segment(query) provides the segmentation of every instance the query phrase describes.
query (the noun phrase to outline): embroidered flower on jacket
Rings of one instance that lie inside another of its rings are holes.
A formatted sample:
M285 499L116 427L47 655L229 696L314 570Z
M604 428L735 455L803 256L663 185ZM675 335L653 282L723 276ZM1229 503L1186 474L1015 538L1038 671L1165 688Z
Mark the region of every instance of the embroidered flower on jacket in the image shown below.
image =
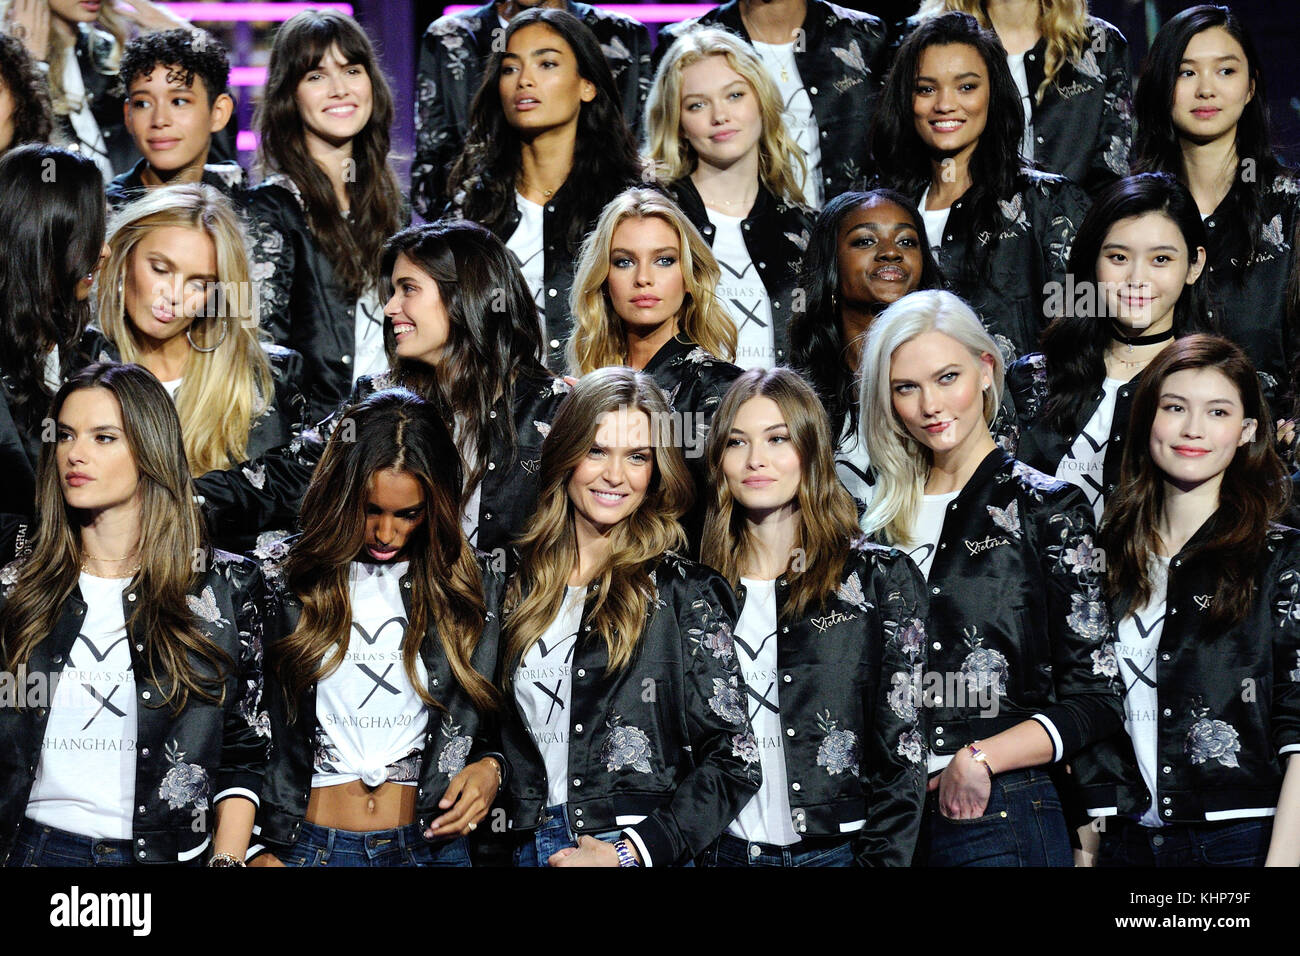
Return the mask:
M551 429L551 424L546 422L538 421L534 421L534 425L538 432L544 439L549 436Z
M991 689L994 694L1004 695L1009 674L1009 664L1002 652L991 648L977 647L966 656L959 668L971 693L978 694L986 689Z
M1010 223L1011 229L1003 233L1004 237L1014 236L1014 230L1020 227L1028 227L1027 215L1024 208L1023 194L1017 193L1008 201L998 200L997 204L1002 215Z
M888 702L893 713L905 722L914 722L918 715L918 694L916 684L908 673L900 671L893 674L891 678L891 690L888 695Z
M1110 627L1110 618L1106 607L1100 596L1099 590L1095 587L1088 587L1084 593L1075 593L1071 595L1071 610L1067 617L1066 624L1080 636L1090 641L1100 641L1108 635Z
M609 43L600 43L601 49L607 61L617 61L625 65L631 60L631 53L618 36L612 36Z
M733 675L725 680L718 678L712 678L713 695L709 700L709 706L716 715L730 723L739 724L744 723L745 715L737 677Z
M1097 61L1093 48L1089 47L1084 49L1082 54L1074 63L1076 71L1081 75L1098 82L1104 82L1104 76Z
M1107 642L1102 648L1092 651L1090 656L1093 664L1092 670L1093 674L1113 678L1119 675L1118 663L1113 643Z
M3 590L3 593L7 595L9 591L16 583L23 564L23 559L17 559L5 565L0 571L0 586Z
M896 749L897 754L904 757L912 763L919 764L923 756L923 742L920 732L914 729L905 732L900 735Z
M740 757L747 765L756 763L760 761L760 757L757 740L751 731L746 733L733 735L732 740L732 756Z
M1226 721L1208 717L1208 708L1194 707L1191 714L1199 718L1189 730L1185 744L1185 752L1189 754L1192 763L1198 765L1215 759L1220 765L1234 768L1240 766L1236 755L1241 749L1238 731Z
M918 618L914 618L898 629L896 639L902 653L909 661L913 661L919 657L923 651L926 634L924 621Z
M865 612L873 606L866 599L858 573L854 570L838 588L836 594L838 599Z
M1070 572L1091 571L1097 561L1100 552L1094 545L1091 535L1084 534L1080 537L1075 548L1064 547L1062 555L1063 561Z
M713 360L713 356L702 347L696 347L684 356L684 361L695 363L703 363Z
M1126 175L1129 171L1129 165L1127 159L1129 152L1129 144L1119 135L1112 135L1108 145L1103 154L1103 161L1109 170L1120 175Z
M985 506L995 526L1018 539L1021 533L1021 524L1018 507L1019 501L1013 499L1004 510L992 505Z
M826 768L829 775L836 775L847 770L857 776L859 769L859 751L857 734L851 731L838 729L837 722L831 718L831 713L828 708L824 713L818 713L817 718L818 727L825 735L819 747L816 759L817 765Z
M211 624L229 624L227 620L220 616L220 611L216 604L215 596L211 586L205 586L200 596L186 595L187 605L191 611L202 620Z
M464 767L471 750L473 739L468 735L460 735L460 725L454 723L450 716L444 716L440 728L442 736L448 739L438 758L437 766L438 772L453 775L459 773Z
M208 782L206 770L201 766L184 762L185 753L179 750L178 741L174 740L165 747L165 756L171 767L164 776L158 791L159 798L167 801L169 809L176 810L192 803L197 808L207 808Z
M266 482L266 469L265 464L261 464L256 467L251 469L246 466L241 468L242 473L253 487L259 490L264 489Z
M648 735L642 730L634 726L623 724L620 716L616 714L605 724L611 732L602 747L600 758L604 761L608 772L615 772L627 766L641 773L651 773L650 761L652 750Z

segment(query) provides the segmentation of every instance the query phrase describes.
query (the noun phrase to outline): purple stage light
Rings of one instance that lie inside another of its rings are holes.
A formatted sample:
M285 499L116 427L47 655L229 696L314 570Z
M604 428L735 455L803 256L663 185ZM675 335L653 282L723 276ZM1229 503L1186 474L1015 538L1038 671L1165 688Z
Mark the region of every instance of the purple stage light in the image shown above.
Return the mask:
M159 4L174 14L194 22L239 22L284 21L305 10L332 10L349 15L353 15L353 5L349 3L334 3L330 2L310 3L224 2L218 3L175 2Z
M260 138L257 132L250 130L240 130L237 135L236 145L239 152L255 152L260 142Z
M604 10L626 16L644 23L670 23L700 16L715 7L711 4L635 4L601 3L596 5ZM444 8L444 14L453 14L467 12L478 8L468 4L453 4Z
M232 67L230 71L229 84L233 87L257 87L265 85L267 71L267 67Z

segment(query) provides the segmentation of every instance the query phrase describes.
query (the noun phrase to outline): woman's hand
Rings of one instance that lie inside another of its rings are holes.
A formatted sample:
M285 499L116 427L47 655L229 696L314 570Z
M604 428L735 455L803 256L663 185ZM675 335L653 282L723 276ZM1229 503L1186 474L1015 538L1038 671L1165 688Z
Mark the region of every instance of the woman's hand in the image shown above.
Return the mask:
M426 837L465 835L473 830L486 815L497 793L500 776L500 768L495 758L485 757L466 767L452 779L439 804L440 809L451 809L434 820L425 832Z
M982 816L986 809L991 791L991 779L985 767L976 762L968 749L962 748L938 777L930 781L927 789L931 791L937 787L939 791L939 812L949 819L969 819Z
M618 853L613 844L588 836L581 836L577 846L563 849L552 855L547 862L550 867L619 867ZM633 854L639 856L633 844Z
M15 0L8 14L10 32L24 43L34 60L44 62L48 55L51 15L48 0Z
M276 867L285 868L286 865L273 853L269 852L263 852L247 863L247 867Z
M191 29L190 22L174 15L149 0L129 0L126 5L119 0L113 0L114 11L127 20L136 24L143 32L164 31L174 29Z

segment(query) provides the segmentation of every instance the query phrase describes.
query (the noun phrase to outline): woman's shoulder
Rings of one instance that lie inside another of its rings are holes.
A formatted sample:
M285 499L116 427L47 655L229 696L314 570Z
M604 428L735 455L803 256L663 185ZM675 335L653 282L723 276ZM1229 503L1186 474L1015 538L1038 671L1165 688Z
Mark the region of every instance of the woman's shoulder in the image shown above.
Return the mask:
M1300 572L1300 530L1286 525L1275 523L1270 525L1265 538L1265 551L1272 555L1274 560ZM1300 573L1296 579L1300 582Z
M266 213L293 211L300 212L305 211L305 201L296 183L286 175L279 173L273 173L255 186L247 190L245 200L249 209L255 216Z
M729 589L729 585L721 573L710 567L672 550L667 550L657 561L651 571L651 577L657 589L663 590L676 588L688 591L712 587L721 586Z
M1018 399L1020 395L1047 389L1047 375L1046 356L1041 351L1020 356L1006 367L1005 378L1007 387Z
M1089 50L1094 53L1096 60L1120 60L1126 63L1126 58L1128 43L1127 39L1121 30L1110 22L1098 17L1089 15L1085 17L1085 28L1088 36L1089 44L1085 49L1085 53Z
M296 382L301 378L303 367L303 357L299 351L269 342L262 342L260 345L267 358L277 382L286 380Z
M236 589L246 589L255 585L262 574L259 563L252 558L213 547L209 549L208 579L199 585L200 591L210 583L214 574Z
M120 352L115 343L94 323L86 327L77 345L78 359L87 364L98 362L120 362Z

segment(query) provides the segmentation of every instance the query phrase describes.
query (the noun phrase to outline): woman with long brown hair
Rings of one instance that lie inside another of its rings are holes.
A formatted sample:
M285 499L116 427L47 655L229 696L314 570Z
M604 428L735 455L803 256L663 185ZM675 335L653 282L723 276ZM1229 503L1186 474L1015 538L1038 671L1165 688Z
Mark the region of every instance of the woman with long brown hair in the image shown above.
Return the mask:
M1142 373L1134 400L1119 486L1108 506L1100 540L1107 558L1105 589L1116 623L1116 641L1103 657L1104 668L1125 682L1125 730L1078 756L1074 766L1090 816L1106 819L1096 862L1104 866L1297 866L1300 858L1300 687L1300 532L1273 523L1287 505L1290 486L1273 446L1273 429L1258 377L1242 349L1219 336L1187 335L1166 347Z
M460 530L460 465L453 441L434 408L408 390L381 390L347 411L325 450L302 505L302 534L288 543L288 557L266 562L268 578L281 598L284 637L268 647L268 705L274 748L261 796L258 865L413 866L469 866L464 835L474 830L497 794L504 759L486 751L486 715L498 698L489 678L496 664L498 603L505 577L478 560Z
M0 726L8 743L0 756L0 856L11 865L84 866L197 862L210 845L213 866L241 866L251 833L270 730L261 703L264 582L254 563L207 547L177 418L166 392L153 376L137 365L94 364L66 380L50 406L56 441L44 443L38 475L40 521L30 557L3 569L4 606L0 614L0 659L6 672L47 675L49 695L0 709Z
M502 745L510 766L507 814L519 836L515 863L532 866L661 866L686 864L708 846L753 794L759 782L758 753L745 711L746 692L732 642L736 598L722 576L673 552L685 542L678 520L691 500L690 480L672 436L667 401L651 377L626 367L608 367L582 377L559 410L542 449L539 504L520 541L521 564L507 594L506 634L500 681L509 700L503 708Z
M278 344L298 350L304 357L311 420L320 421L346 399L356 378L385 369L382 307L378 297L383 243L409 216L389 160L393 97L368 37L352 18L332 11L304 11L280 26L271 52L266 89L256 120L261 139L259 162L268 177L248 194L259 308L264 325Z
M925 667L925 582L903 552L870 544L860 535L854 501L837 479L826 413L809 385L787 368L749 370L731 386L717 414L707 447L711 490L701 558L738 589L740 612L733 639L749 694L746 704L758 744L764 784L706 854L706 862L722 866L830 866L910 864L920 826L925 786L917 679Z

